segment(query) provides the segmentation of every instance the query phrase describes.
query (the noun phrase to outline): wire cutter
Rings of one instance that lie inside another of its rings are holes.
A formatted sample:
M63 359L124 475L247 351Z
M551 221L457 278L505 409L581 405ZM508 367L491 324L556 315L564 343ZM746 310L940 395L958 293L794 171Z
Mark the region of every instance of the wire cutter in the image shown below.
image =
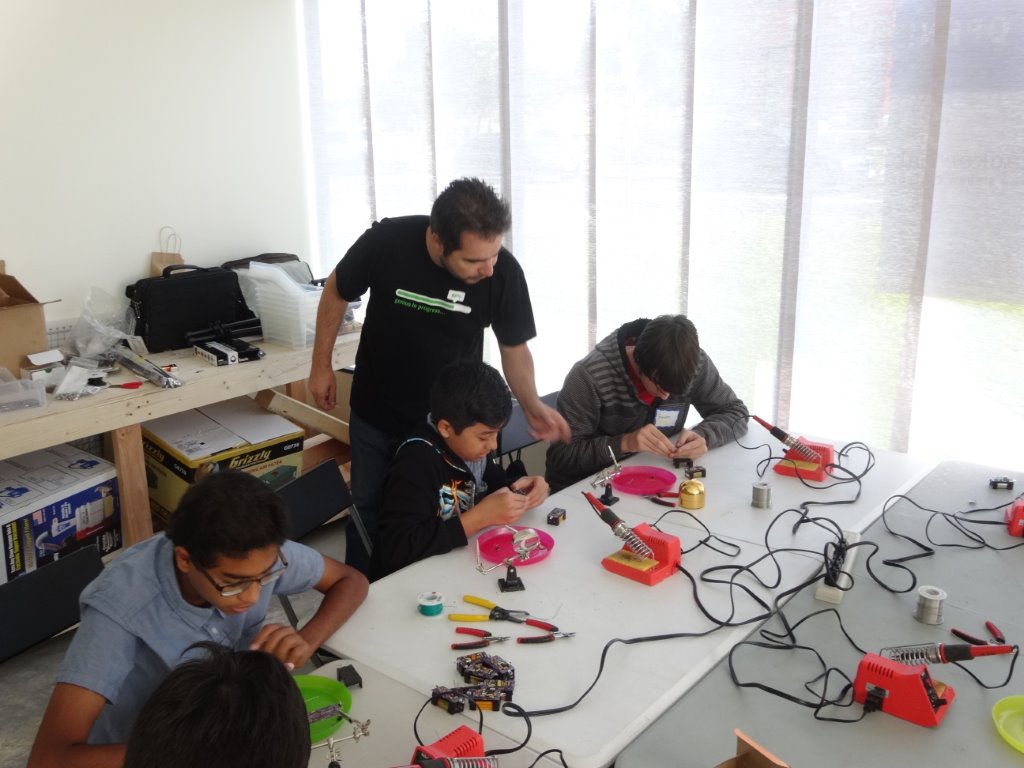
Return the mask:
M1006 645L1005 637L995 624L990 621L986 621L985 626L993 639L987 641L958 629L951 629L952 634L962 640L972 645L986 645L990 644L1001 645Z
M464 595L463 601L488 609L490 613L484 614L449 614L448 619L454 621L468 621L472 622L492 620L497 621L501 620L530 625L551 632L558 632L558 626L530 617L528 611L518 610L509 610L498 606L494 603L483 598L471 595Z
M569 638L574 636L576 632L552 632L544 635L516 637L516 642L522 644L546 643L551 642L559 638Z
M511 638L507 636L496 637L491 632L481 629L460 626L455 629L455 633L473 635L482 639L461 643L455 643L451 644L451 649L456 650L467 650L487 647L491 644L505 641Z

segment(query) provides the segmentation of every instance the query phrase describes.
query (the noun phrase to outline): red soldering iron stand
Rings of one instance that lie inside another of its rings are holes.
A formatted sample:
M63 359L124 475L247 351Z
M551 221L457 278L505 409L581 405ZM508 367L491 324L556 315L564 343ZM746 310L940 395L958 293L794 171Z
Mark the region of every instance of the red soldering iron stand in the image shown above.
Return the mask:
M909 665L868 652L860 663L854 683L853 699L865 706L866 711L882 711L894 716L922 726L936 726L942 721L955 697L955 690L950 686L932 679L925 664Z
M827 467L835 461L835 451L834 446L823 443L814 442L800 438L800 443L810 449L820 457L820 461L809 461L798 449L790 448L786 451L783 458L775 464L773 468L776 473L781 475L799 477L805 481L822 482L826 479Z
M633 533L644 543L650 547L654 554L654 560L638 556L626 546L601 560L604 568L614 573L650 586L658 583L674 573L681 562L680 542L678 537L658 531L644 522L632 528Z

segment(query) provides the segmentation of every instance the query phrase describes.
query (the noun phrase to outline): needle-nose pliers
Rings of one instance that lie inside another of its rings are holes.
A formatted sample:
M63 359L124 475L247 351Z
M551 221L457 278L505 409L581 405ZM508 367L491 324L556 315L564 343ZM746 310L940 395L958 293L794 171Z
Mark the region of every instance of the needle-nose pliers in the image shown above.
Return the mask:
M481 629L466 627L456 627L455 632L461 634L466 634L476 636L479 640L451 644L451 649L456 650L468 650L482 648L486 647L493 643L503 642L511 638L507 636L494 636L491 632Z

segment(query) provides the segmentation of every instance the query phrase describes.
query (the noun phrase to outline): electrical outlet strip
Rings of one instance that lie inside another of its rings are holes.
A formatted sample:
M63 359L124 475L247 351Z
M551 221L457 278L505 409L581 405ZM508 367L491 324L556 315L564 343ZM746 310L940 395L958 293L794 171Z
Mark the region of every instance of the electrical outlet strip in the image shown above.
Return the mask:
M830 586L822 582L816 587L815 599L837 605L841 603L846 590L851 586L852 580L847 574L852 572L857 553L860 548L852 548L847 551L842 567L843 572L837 580L838 586ZM860 541L861 537L859 533L844 530L843 535L848 546Z

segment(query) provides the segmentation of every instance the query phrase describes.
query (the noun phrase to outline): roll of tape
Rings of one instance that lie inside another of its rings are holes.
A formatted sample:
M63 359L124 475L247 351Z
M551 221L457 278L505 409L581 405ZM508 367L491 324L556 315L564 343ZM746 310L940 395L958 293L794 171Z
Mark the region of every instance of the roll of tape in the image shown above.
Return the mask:
M918 588L918 599L913 618L922 623L932 625L942 624L943 604L947 596L946 591L934 586L924 585Z
M443 610L443 597L440 593L434 592L426 592L418 595L418 609L421 614L428 616L434 616L440 614Z

